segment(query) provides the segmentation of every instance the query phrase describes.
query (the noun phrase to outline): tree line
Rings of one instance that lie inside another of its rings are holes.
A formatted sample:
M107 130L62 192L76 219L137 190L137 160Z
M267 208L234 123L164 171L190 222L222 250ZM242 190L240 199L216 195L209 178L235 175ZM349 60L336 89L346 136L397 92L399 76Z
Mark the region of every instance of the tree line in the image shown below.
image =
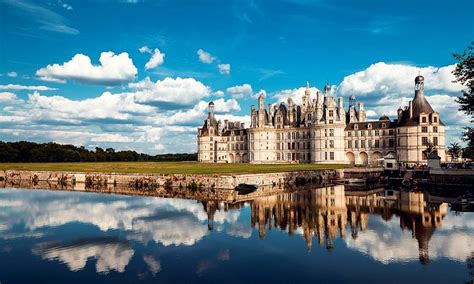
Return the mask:
M37 143L24 141L16 142L4 142L0 141L0 162L108 162L131 161L197 161L197 153L171 154L166 154L150 155L130 150L116 151L112 148L103 149L99 147L95 147L95 151L86 149L84 146L78 147L71 145L63 145L55 143Z

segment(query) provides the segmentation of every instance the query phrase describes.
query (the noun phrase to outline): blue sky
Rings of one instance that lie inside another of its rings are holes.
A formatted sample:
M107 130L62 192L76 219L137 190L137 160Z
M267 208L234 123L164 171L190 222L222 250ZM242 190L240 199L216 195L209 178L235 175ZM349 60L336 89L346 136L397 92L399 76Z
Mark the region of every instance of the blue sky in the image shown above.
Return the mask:
M462 87L451 83L452 53L463 51L474 38L474 3L470 1L309 1L302 0L258 1L51 1L0 0L0 140L54 141L92 147L98 146L137 150L149 153L194 151L196 130L205 116L207 102L215 100L220 116L248 121L249 109L259 91L265 91L268 102L276 103L288 96L298 98L306 81L321 90L326 82L334 86L335 94L346 97L352 94L365 103L372 119L386 113L393 117L399 105L405 105L412 96L413 77L419 73L426 77L427 94L430 102L448 125L448 142L457 141L462 127L468 123L468 119L458 112L453 99Z

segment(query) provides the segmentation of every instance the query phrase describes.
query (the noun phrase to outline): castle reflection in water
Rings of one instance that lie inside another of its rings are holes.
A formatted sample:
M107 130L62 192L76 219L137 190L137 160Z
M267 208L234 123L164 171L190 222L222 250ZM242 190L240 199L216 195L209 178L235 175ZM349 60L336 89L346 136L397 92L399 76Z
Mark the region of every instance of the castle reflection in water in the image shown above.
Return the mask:
M302 233L309 251L313 245L313 238L317 239L319 246L323 246L330 250L334 249L334 241L339 237L343 239L348 238L357 239L360 231L365 232L369 221L369 215L379 215L385 221L391 220L394 215L399 218L401 230L410 230L413 238L417 239L419 251L419 259L421 263L429 263L429 241L435 230L442 226L442 220L447 214L448 204L440 201L427 201L425 192L388 191L383 189L368 191L346 191L343 185L335 185L326 187L278 194L259 198L249 201L251 209L251 226L258 229L260 239L264 239L267 231L276 228L287 231L290 236L296 233ZM202 201L204 208L208 215L208 228L212 231L214 215L217 210L237 208L244 206L245 202L229 203L224 203L216 201ZM346 228L350 228L351 236L346 236Z

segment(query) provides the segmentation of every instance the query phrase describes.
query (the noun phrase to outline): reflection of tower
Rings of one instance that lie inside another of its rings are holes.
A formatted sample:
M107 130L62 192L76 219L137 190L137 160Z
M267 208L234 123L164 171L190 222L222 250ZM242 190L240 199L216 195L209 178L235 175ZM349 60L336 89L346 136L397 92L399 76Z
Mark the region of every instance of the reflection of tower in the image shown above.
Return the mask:
M208 230L211 231L213 230L214 222L214 217L215 213L217 210L219 205L217 201L202 201L203 206L208 216Z
M447 203L429 204L425 201L425 195L421 192L400 192L399 207L401 209L400 216L400 227L411 229L413 238L417 239L419 250L419 261L424 264L429 264L429 242L436 228L441 226L441 221L447 213Z

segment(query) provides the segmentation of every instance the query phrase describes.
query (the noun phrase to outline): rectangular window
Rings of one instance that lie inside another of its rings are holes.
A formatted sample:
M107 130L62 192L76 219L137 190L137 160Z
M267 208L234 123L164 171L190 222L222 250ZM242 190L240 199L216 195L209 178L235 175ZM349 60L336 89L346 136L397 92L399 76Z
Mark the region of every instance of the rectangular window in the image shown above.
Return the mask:
M333 110L329 110L329 117L333 117L334 111Z
M348 140L348 148L352 148L352 140Z
M422 132L425 133L429 132L428 131L428 127L424 126L422 128Z
M437 133L438 131L438 127L437 126L433 126L433 132Z
M324 136L327 137L327 129L324 129Z
M325 160L328 160L328 156L326 151L325 154Z
M436 123L438 122L438 119L435 115L433 118L433 122Z
M375 130L375 135L378 136L379 136L379 130Z
M389 135L393 135L393 133L394 135L393 130L389 130Z
M422 145L424 146L428 145L428 137L422 137Z
M334 136L334 129L330 129L330 135L331 137Z
M422 123L426 123L427 121L426 116L422 116Z
M348 133L348 137L351 137L352 136L352 132L350 130Z
M359 148L358 140L355 140L355 148Z
M438 146L438 137L433 137L433 144L434 146Z
M389 147L394 147L394 139L389 139Z
M375 140L375 147L378 148L379 148L379 140Z
M334 140L330 140L330 148L334 148Z
M325 148L328 148L328 143L326 139L325 142Z
M365 140L361 140L361 148L365 148L365 144L366 146L365 141Z
M334 160L334 152L330 152L330 160Z

